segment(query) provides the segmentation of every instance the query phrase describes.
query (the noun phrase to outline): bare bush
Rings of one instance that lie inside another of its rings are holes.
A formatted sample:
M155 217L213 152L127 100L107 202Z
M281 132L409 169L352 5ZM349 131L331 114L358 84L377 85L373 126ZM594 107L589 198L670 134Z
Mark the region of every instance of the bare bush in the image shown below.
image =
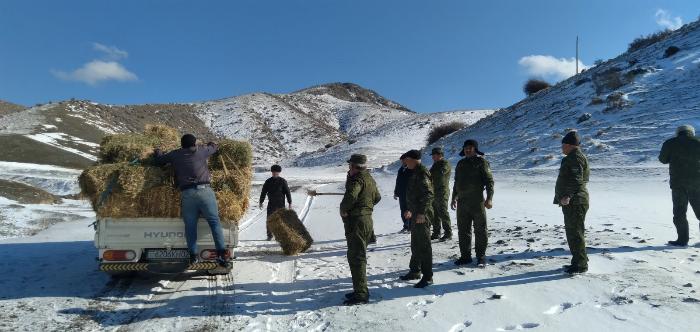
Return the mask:
M523 88L523 92L527 95L530 96L539 91L549 88L551 85L547 82L543 80L537 79L530 79L524 84Z
M439 140L439 139L457 131L465 127L467 125L463 122L455 121L433 127L430 131L427 138L427 143L432 144Z

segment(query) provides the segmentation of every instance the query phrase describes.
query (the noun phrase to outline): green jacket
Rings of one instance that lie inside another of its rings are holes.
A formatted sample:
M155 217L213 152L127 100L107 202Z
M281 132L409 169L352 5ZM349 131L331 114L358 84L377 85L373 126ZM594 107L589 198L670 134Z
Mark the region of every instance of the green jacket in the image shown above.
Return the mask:
M433 185L434 190L435 198L440 198L445 200L449 199L449 184L451 172L451 167L450 163L445 158L434 163L430 169L431 178Z
M455 179L452 196L452 201L473 202L483 202L483 192L486 188L487 200L492 200L494 193L494 179L488 162L483 156L475 156L473 157L466 157L460 160L455 168Z
M414 169L407 181L406 196L407 209L412 212L413 216L416 216L420 214L429 215L432 213L432 202L434 198L434 191L430 173L424 165L420 164L416 169Z
M346 188L345 194L341 202L340 207L341 212L347 212L352 217L371 215L374 207L381 199L381 197L375 181L367 170L364 170L353 176L348 176L346 182L345 188Z
M670 164L669 170L670 174L670 184L671 188L693 188L695 189L700 188L700 138L686 134L680 134L680 135L665 141L660 152L659 159L662 164Z
M554 204L559 204L561 199L565 197L570 197L570 204L577 205L589 204L589 195L586 186L589 180L590 171L587 159L579 147L562 159L558 177L556 182L555 191Z

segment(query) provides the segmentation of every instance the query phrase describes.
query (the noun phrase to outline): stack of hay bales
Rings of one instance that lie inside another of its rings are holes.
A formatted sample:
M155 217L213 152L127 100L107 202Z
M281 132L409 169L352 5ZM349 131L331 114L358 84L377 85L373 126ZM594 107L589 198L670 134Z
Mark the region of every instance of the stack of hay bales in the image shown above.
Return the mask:
M299 218L295 211L287 209L279 209L270 216L267 221L269 230L280 244L285 255L296 255L307 250L311 247L313 240L305 227Z
M170 166L162 167L154 165L153 148L160 147L164 152L179 148L180 135L175 129L161 125L147 125L143 134L119 134L105 137L100 146L99 163L83 171L79 179L82 194L91 200L92 205L98 217L127 218L180 218L180 191L175 187L173 170ZM220 218L227 223L237 223L248 209L252 175L252 148L248 142L223 140L219 143L219 151L208 160L212 178L211 185L217 197Z

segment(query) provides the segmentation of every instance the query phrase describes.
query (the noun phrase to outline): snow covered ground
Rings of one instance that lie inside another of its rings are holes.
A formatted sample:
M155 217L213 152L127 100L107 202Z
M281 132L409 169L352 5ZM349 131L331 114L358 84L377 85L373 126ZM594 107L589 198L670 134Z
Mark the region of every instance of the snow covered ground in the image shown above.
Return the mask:
M406 272L409 256L409 235L395 233L400 227L397 202L392 199L393 174L379 172L376 176L384 197L374 213L378 244L370 246L368 268L371 304L348 308L341 305L343 294L351 290L342 225L337 215L339 196L317 196L312 203L305 222L316 242L309 252L293 257L284 257L276 243L264 241L264 211L252 209L244 222L233 274L216 277L194 274L166 276L143 275L115 281L96 270L91 224L93 217L59 223L32 237L1 240L0 247L0 330L212 331L216 330L247 331L501 331L520 330L549 331L697 331L700 305L700 247L672 248L664 244L676 235L671 220L671 204L665 168L594 168L590 188L592 199L587 225L590 272L573 278L563 274L560 267L569 261L561 212L551 201L556 170L496 171L495 208L489 211L490 244L487 252L490 263L485 269L454 266L451 262L458 253L456 240L433 244L435 285L421 291L397 279ZM286 169L297 210L306 202L305 190L342 191L343 169L338 168L322 170ZM691 238L700 239L696 220L691 217ZM258 174L256 183L266 176Z

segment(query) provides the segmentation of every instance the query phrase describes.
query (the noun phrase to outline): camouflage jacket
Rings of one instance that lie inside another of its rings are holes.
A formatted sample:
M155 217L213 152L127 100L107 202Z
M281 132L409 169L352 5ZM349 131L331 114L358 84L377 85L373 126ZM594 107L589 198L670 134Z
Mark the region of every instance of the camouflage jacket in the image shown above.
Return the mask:
M381 197L375 181L367 170L364 170L353 176L348 175L345 187L346 190L343 199L340 204L340 211L348 213L350 217L371 215L374 207L381 199Z
M587 159L579 147L562 159L558 177L556 182L555 191L554 204L559 204L561 199L567 196L571 198L570 204L575 205L589 204L589 195L586 186L589 180L590 171Z
M432 213L432 202L434 198L434 191L430 173L424 165L420 164L411 174L407 182L406 193L406 197L407 209L415 216L420 214L429 215Z
M682 134L664 142L659 157L660 162L664 164L670 164L669 170L670 174L670 184L671 188L679 188L696 189L700 188L700 138Z
M475 156L473 157L466 157L460 160L455 168L455 180L453 188L452 200L470 203L480 202L484 201L483 193L485 188L486 192L487 200L493 199L494 191L494 180L489 163L483 156Z
M445 159L443 159L438 161L433 164L430 170L431 178L433 185L435 197L437 199L442 199L446 200L449 199L449 184L451 172L451 168L450 163Z

